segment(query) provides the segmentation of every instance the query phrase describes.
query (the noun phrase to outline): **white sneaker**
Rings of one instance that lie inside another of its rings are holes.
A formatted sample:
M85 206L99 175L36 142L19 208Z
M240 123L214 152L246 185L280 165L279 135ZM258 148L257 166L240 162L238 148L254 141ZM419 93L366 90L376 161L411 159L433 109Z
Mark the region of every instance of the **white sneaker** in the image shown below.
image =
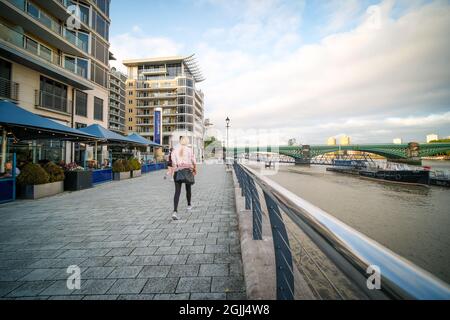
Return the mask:
M173 220L179 220L179 218L177 214L177 212L173 212L172 217Z
M189 211L193 210L192 209L192 206L188 206L187 209Z

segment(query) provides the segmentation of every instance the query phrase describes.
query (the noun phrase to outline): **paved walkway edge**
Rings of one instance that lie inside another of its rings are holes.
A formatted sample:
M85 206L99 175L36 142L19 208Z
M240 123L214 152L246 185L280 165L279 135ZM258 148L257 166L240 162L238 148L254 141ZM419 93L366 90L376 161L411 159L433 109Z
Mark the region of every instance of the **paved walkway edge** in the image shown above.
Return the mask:
M233 169L232 173L235 190L235 200L236 210L239 221L239 227L242 258L247 297L250 300L276 300L276 277L275 260L272 236L266 232L271 230L263 227L263 240L252 240L253 229L252 214L251 210L245 210L245 203L244 199L241 195L241 190ZM269 226L266 222L263 216L263 226Z

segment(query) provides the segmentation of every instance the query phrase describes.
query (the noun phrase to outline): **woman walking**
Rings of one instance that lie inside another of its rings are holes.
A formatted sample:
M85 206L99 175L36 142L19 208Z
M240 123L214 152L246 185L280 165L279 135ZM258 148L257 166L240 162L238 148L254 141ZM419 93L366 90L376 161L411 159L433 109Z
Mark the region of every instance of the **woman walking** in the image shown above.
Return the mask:
M195 156L191 148L188 147L188 143L189 141L187 137L181 136L180 138L180 142L174 149L172 153L172 165L174 172L175 189L174 202L174 210L172 215L172 219L179 220L178 213L178 205L181 192L182 184L185 184L187 200L188 207L187 208L189 212L192 208L191 203L191 187L194 182L194 177L197 173Z
M173 162L172 158L173 148L170 148L169 154L167 160L168 158L168 162L167 167L168 169L164 177L165 180L168 177L166 176L170 176L172 182L173 180L174 182L173 175L174 175Z

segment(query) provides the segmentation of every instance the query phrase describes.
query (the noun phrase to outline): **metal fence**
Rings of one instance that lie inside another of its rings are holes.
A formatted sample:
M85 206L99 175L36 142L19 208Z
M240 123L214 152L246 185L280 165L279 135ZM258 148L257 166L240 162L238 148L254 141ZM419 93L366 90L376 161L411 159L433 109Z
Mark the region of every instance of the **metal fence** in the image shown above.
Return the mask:
M277 299L289 300L299 297L295 273L299 273L317 299L450 299L450 286L422 269L343 223L317 207L307 202L281 186L247 166L235 162L233 167L245 201L245 208L252 211L253 219L253 239L257 241L263 239L262 227L263 221L270 221L275 256ZM380 286L372 285L372 278L378 271ZM265 215L269 219L262 219Z

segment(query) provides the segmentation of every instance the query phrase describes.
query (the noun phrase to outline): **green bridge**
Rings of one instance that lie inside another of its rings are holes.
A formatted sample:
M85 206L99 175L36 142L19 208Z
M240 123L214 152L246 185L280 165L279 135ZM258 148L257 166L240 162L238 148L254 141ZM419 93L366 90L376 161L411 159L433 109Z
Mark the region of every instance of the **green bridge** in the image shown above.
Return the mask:
M407 144L376 144L354 145L331 146L315 145L292 146L266 147L234 147L233 151L235 155L246 153L261 152L274 152L300 160L307 160L324 154L342 151L359 151L378 155L391 160L417 160L423 157L441 155L450 152L450 143L429 143L421 144L412 142Z

